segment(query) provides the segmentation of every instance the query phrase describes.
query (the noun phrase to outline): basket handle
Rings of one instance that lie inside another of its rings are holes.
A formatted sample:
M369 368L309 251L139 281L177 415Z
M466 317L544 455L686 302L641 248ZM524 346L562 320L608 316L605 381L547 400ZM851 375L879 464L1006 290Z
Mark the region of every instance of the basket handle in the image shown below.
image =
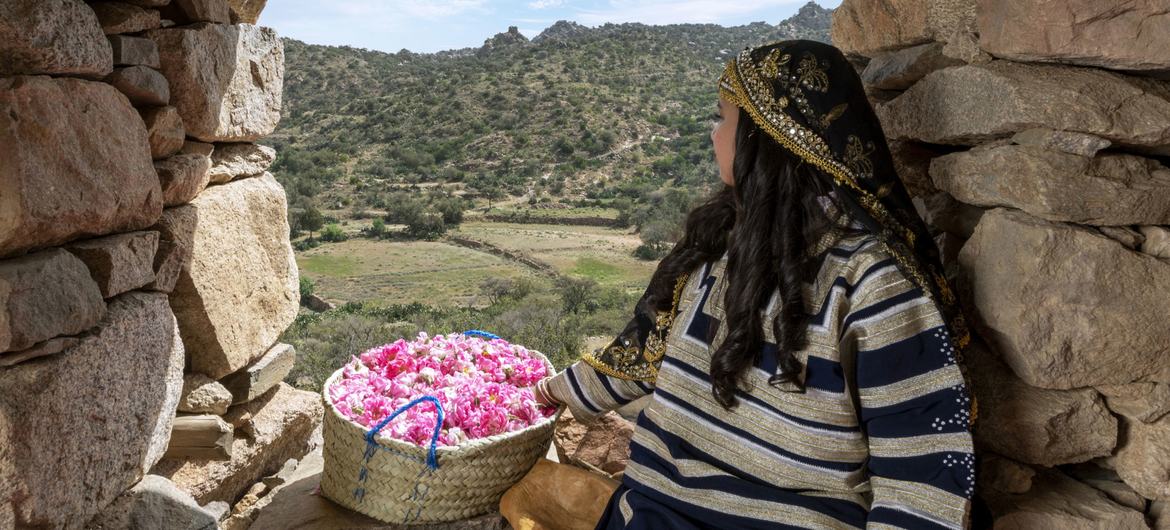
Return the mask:
M426 395L414 399L395 410L391 415L384 419L368 431L365 438L368 444L374 445L378 443L374 439L377 434L399 415L414 406L426 401L432 402L435 405L437 413L437 419L429 446L426 463L433 470L438 468L436 449L441 428L444 422L444 411L438 399L434 396Z
M492 339L498 339L502 338L497 335L485 331L477 330L468 330L463 332L463 335L473 336L477 336L491 340Z

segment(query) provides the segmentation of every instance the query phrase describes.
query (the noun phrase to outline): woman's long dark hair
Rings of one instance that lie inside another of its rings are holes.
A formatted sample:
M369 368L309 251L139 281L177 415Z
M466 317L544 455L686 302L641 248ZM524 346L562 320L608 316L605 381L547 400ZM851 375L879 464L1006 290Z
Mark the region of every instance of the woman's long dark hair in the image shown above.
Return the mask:
M734 186L726 186L687 214L683 236L658 266L649 284L655 307L668 310L673 298L674 279L704 263L714 262L728 252L724 326L729 326L725 340L712 355L710 372L715 399L728 410L737 404L735 393L746 371L758 361L764 340L762 312L777 288L781 309L771 324L777 345L779 373L768 380L772 384L796 380L802 367L794 352L804 348L808 317L803 300L803 283L817 272L818 256L809 256L808 247L839 222L840 212L846 211L836 194L828 195L832 188L829 176L784 149L740 109L735 139ZM827 196L838 213L831 218L816 197Z

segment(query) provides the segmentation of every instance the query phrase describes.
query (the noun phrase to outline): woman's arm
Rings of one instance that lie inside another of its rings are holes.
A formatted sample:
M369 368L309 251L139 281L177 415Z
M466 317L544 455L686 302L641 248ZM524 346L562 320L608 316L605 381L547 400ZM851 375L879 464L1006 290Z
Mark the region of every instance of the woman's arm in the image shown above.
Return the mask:
M975 481L974 452L970 421L970 394L954 356L956 347L935 304L888 261L881 269L867 275L850 298L850 308L842 324L842 355L853 355L859 407L859 419L867 435L870 457L867 463L873 495L866 529L969 529Z
M621 333L606 346L591 354L587 354L558 374L537 383L537 399L567 404L575 417L586 423L653 391L658 368L665 353L666 339L678 309L679 296L688 278L684 275L676 281L674 302L670 311L659 311L650 305L648 288L636 306L633 316Z

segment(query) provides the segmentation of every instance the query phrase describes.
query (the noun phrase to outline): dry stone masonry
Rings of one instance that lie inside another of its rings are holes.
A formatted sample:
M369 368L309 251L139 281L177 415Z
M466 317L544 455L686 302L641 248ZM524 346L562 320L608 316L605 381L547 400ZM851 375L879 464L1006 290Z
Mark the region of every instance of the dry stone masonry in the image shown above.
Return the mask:
M922 214L934 231L950 276L956 280L979 336L969 355L973 388L980 405L976 443L983 460L977 492L995 515L995 528L1073 529L1170 527L1170 328L1170 247L1170 53L1170 5L1163 1L1033 0L845 0L833 16L833 42L855 60L877 109L899 168Z
M282 384L297 357L289 345L276 342L298 311L298 274L290 244L285 191L267 170L276 152L255 142L273 131L280 117L283 70L283 46L273 30L254 25L265 2L254 0L0 0L0 528L217 528L252 486L313 449L322 411L319 396Z

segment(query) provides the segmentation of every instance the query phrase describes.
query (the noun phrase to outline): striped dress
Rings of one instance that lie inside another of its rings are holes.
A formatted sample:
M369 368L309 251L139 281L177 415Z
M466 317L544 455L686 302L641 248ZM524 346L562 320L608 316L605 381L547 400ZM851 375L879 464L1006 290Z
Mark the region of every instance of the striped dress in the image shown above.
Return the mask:
M774 293L764 321L766 342L758 363L746 376L748 391L738 391L739 406L728 412L713 399L708 372L711 354L725 335L723 300L727 256L692 271L679 299L677 316L667 334L665 353L653 384L608 376L580 360L548 381L548 390L585 422L648 393L652 397L637 419L628 467L597 528L656 529L720 528L819 529L969 529L975 474L968 391L954 357L954 348L941 315L924 293L904 276L870 233L829 239L817 278L804 286L806 309L809 313L808 347L797 354L804 367L805 392L779 390L766 383L778 362L770 322L780 307ZM856 360L856 381L841 364L843 354ZM856 406L850 389L857 388Z

